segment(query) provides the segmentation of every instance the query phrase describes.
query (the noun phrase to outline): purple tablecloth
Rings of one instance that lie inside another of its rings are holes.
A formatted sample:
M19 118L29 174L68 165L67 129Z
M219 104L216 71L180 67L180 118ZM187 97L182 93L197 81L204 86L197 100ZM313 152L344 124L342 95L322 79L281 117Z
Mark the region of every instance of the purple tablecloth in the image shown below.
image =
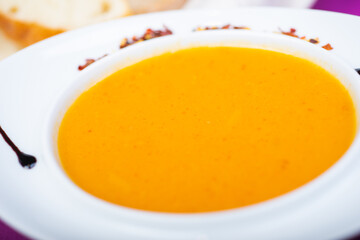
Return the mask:
M315 9L319 9L333 11L340 12L357 15L360 15L360 0L318 0L313 7ZM6 225L0 220L0 240L4 239L9 240L26 240L27 238L12 229Z
M318 0L313 7L314 9L318 9L332 11L346 13L356 15L360 15L360 1L358 0Z

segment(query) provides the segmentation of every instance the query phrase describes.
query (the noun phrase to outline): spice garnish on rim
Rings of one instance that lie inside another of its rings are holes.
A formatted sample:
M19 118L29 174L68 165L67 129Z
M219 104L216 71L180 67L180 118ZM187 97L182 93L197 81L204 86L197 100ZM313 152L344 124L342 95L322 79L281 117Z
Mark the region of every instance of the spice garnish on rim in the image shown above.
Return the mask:
M121 41L120 48L121 49L134 44L137 43L155 38L174 34L173 33L173 32L165 26L164 25L164 30L154 30L150 28L148 28L144 34L142 36L138 37L134 36L130 39L129 38L125 38Z
M174 34L171 30L164 25L164 30L154 30L150 28L147 29L144 34L138 37L134 36L131 38L123 38L120 44L119 48L122 49L131 45L148 40ZM248 27L244 26L237 26L228 24L221 26L212 26L198 27L193 30L195 32L199 31L214 30L239 29L237 30L252 30ZM279 28L281 34L301 39L309 42L313 44L320 44L319 38L312 38L308 39L304 36L299 36L296 32L298 31L294 28L292 28L288 31L284 31ZM103 56L96 59L92 59L90 58L85 60L85 64L77 66L79 71L84 69L93 63L109 55L107 54L103 55ZM333 50L332 44L328 43L321 47L327 50Z
M164 30L154 30L150 28L148 28L144 34L139 37L135 36L131 38L123 38L120 44L120 49L124 48L131 45L144 41L152 39L169 35L172 35L173 33L170 29L165 26L164 25ZM90 59L90 58L85 60L85 64L81 65L78 66L78 70L81 71L93 63L109 55L107 54L103 55L103 56L96 59Z
M88 66L95 62L96 61L97 61L107 56L109 54L106 54L96 59L86 59L85 62L86 60L85 64L81 65L78 66L78 70L80 71L84 69Z
M318 44L320 42L319 39L320 38L312 38L308 39L304 36L301 37L298 35L296 33L297 30L294 28L290 28L289 32L288 30L287 32L280 29L279 29L281 34L297 38L307 41L314 44ZM331 50L334 48L328 43L325 45L321 47L325 49L327 50Z
M250 30L250 28L243 26L236 26L229 24L227 24L223 26L210 26L202 27L198 27L192 31L197 31L214 30L231 29L246 30Z

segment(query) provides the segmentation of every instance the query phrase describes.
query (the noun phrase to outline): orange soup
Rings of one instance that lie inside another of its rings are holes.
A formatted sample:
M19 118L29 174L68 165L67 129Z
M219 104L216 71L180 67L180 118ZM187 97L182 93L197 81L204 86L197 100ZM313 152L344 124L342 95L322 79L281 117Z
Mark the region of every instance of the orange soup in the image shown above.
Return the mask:
M145 60L120 70L98 83L80 96L72 105L63 118L58 135L58 148L62 166L74 183L87 192L101 199L124 206L144 210L180 213L192 213L231 209L265 201L293 190L307 183L321 174L338 161L352 143L356 129L355 109L351 97L340 81L320 67L306 60L289 55L268 50L228 47L199 47L166 54Z

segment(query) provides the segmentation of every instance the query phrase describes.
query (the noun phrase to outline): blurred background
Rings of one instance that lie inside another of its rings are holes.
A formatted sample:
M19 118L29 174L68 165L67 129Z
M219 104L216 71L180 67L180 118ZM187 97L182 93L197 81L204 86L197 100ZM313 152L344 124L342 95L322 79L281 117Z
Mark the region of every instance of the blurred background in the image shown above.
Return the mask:
M177 9L183 9L230 8L246 6L270 6L298 8L311 8L341 12L360 15L360 0L0 0L0 60L31 44L62 32L70 30L87 25L137 14Z
M143 13L179 9L233 8L245 6L271 6L297 8L309 8L339 12L357 15L360 15L360 0L0 0L0 60L5 58L19 50L36 42L57 34L83 26L100 22ZM27 238L18 233L9 227L0 219L0 240L4 239L17 240L26 240Z

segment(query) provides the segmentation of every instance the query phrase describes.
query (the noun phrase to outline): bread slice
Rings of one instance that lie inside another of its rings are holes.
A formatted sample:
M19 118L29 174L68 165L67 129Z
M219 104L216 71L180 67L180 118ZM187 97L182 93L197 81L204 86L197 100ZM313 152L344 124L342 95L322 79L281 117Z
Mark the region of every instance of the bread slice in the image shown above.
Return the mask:
M133 12L137 14L140 13L145 13L150 12L167 10L176 9L180 8L185 4L186 0L128 0L130 6Z
M0 60L1 60L9 56L17 51L21 49L12 39L8 38L5 34L0 31Z
M6 35L13 39L21 45L26 46L59 33L86 25L130 15L130 9L126 0L0 0L0 28L4 31Z

